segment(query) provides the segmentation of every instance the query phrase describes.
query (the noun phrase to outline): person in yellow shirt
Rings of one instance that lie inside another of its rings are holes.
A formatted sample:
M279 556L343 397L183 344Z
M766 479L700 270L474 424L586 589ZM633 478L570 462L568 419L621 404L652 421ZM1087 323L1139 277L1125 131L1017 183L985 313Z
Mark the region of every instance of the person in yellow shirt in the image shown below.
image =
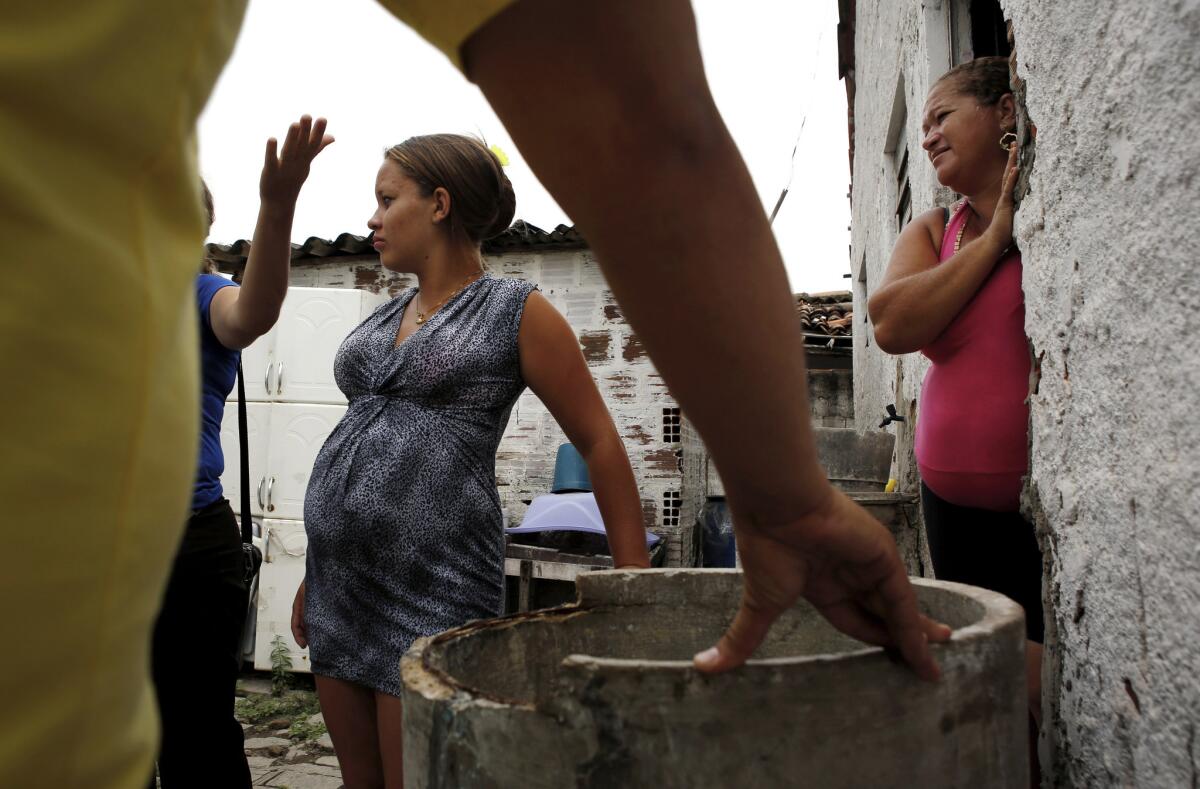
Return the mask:
M197 454L197 336L190 291L204 236L195 155L195 122L230 52L244 13L244 0L73 0L27 3L6 1L0 35L0 230L6 247L0 305L0 494L6 513L0 532L0 618L7 632L0 662L0 787L141 787L155 751L156 725L148 671L148 638L186 515ZM709 95L688 0L384 0L384 4L446 53L483 90L537 174L590 240L624 312L713 453L727 487L746 576L743 607L722 642L696 659L702 671L726 670L746 660L780 612L804 595L840 628L866 641L895 645L921 676L937 676L927 641L948 638L948 629L920 617L893 542L884 528L830 487L817 463L807 416L803 355L780 257L754 187ZM672 292L675 311L660 310L659 295ZM716 362L726 372L715 385L706 371Z

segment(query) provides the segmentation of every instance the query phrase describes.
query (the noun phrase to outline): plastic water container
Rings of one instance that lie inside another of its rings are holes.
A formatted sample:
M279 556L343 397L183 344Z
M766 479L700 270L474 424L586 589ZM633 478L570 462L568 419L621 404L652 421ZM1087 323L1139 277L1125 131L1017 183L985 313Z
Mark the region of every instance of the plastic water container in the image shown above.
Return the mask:
M559 446L556 457L554 477L551 492L555 494L571 492L589 492L593 490L590 480L586 463L576 448L571 443L566 443Z
M824 789L887 787L1023 789L1029 785L1024 616L1021 607L998 593L943 581L912 579L921 610L954 628L954 637L934 650L943 672L940 682L924 682L883 652L838 632L803 599L784 611L760 648L742 669L708 677L694 670L691 656L715 643L733 617L742 595L743 579L739 571L674 568L579 574L577 603L560 608L483 621L417 640L402 660L404 780L408 789L484 786L556 789L563 786L684 788L809 786Z

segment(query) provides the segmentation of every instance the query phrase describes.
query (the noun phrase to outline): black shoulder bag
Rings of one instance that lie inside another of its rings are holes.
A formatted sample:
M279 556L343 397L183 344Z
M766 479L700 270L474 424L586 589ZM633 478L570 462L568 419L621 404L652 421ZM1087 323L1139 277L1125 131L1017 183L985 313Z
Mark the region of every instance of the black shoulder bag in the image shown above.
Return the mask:
M247 413L243 371L239 352L237 368L238 408L240 452L241 516L241 530L244 567L244 579L248 589L252 586L259 571L263 558L262 553L258 547L253 544L253 537L249 480L248 436Z

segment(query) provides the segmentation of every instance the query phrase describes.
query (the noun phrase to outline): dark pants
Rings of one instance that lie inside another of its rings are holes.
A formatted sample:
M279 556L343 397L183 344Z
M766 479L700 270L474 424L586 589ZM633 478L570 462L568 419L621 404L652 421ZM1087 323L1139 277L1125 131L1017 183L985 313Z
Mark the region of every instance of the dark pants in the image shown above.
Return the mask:
M957 505L943 500L922 483L921 487L923 511L933 568L937 579L973 585L1004 594L1025 609L1027 639L1039 643L1044 642L1044 621L1041 591L1042 579L1042 557L1033 526L1017 512L1000 512Z
M248 604L239 527L228 502L222 499L192 515L174 564L153 636L152 669L162 728L162 743L157 763L162 788L195 787L236 789L252 785L243 746L243 730L234 715L235 687L241 664L241 638Z

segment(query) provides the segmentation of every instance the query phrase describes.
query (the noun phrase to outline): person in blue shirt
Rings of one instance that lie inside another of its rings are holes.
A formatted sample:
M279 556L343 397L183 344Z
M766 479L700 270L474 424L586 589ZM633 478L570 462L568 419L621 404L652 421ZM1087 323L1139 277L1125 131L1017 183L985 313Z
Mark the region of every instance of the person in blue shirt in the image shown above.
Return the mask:
M152 672L162 727L158 772L163 789L181 786L250 787L251 779L243 747L243 732L234 715L235 684L241 664L241 637L248 605L239 525L219 481L225 465L219 438L225 402L234 385L240 352L275 324L288 288L290 237L295 204L314 157L333 140L325 134L326 120L304 117L290 127L280 151L274 138L268 141L260 185L260 212L240 288L218 273L210 260L205 261L195 283L201 342L201 441L190 516L172 570L152 640ZM214 217L213 199L206 186L202 187L210 228Z

